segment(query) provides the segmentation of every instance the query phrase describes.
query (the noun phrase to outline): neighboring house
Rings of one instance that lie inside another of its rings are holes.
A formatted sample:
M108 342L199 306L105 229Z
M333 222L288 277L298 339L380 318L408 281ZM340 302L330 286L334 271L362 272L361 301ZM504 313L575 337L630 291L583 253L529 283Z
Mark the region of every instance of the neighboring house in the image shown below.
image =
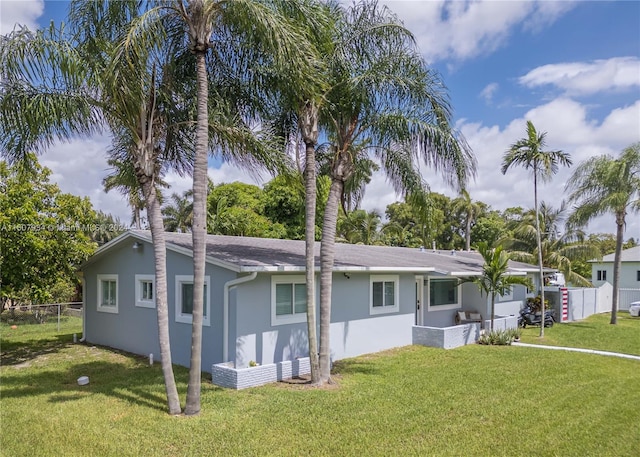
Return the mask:
M619 287L622 289L640 289L640 245L629 249L622 250L621 255L620 283ZM599 287L606 282L613 283L614 253L603 256L602 260L593 259L588 262L592 264L592 282L595 287Z
M453 326L456 312L462 310L480 313L486 320L489 316L489 298L480 295L477 286L471 283L459 284L458 278L481 275L483 261L477 252L443 251L392 247L337 244L334 268L331 323L331 357L335 360L411 344L413 326L446 327ZM246 367L250 361L266 364L291 360L308 355L306 308L304 241L208 235L207 242L202 362L204 368L223 362L232 362L237 368ZM83 266L85 314L84 338L90 343L109 346L142 355L159 354L155 300L154 263L150 231L128 231L103 246ZM173 362L189 366L193 291L192 234L166 233L168 300ZM515 286L510 296L498 297L495 314L516 315L528 293L523 286ZM538 267L522 263L510 262L511 273L535 276ZM319 271L319 244L316 244L317 267ZM319 275L317 275L318 302L319 298Z

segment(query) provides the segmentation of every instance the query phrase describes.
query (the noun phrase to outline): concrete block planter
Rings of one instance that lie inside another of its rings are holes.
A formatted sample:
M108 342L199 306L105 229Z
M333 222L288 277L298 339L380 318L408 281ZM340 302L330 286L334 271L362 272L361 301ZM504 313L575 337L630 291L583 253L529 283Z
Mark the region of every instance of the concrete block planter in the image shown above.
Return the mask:
M212 382L219 386L238 390L267 384L292 378L298 376L310 373L310 362L308 356L291 361L284 361L275 363L243 368L235 368L233 362L212 365Z
M480 335L480 323L470 323L446 327L437 327L413 326L412 331L412 340L413 344L448 349L470 344L474 344L478 339Z

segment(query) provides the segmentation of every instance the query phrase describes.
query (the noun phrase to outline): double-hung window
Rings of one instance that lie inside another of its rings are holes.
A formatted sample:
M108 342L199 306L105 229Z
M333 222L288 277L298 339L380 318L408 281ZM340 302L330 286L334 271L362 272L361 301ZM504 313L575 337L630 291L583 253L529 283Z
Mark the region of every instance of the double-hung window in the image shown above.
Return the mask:
M449 278L451 277L441 278L431 277L428 279L429 301L428 307L430 311L453 309L460 308L460 303L459 282L457 278Z
M606 281L607 279L607 271L605 270L597 270L597 280L600 281Z
M149 275L135 274L135 305L138 307L155 308L155 279L154 275Z
M272 326L295 323L306 322L307 302L307 296L305 276L299 275L292 276L288 275L284 276L272 276L271 293L271 316Z
M118 274L99 274L97 277L97 310L101 312L118 313Z
M381 314L399 312L399 275L370 275L370 314Z
M175 318L176 322L192 324L193 306L194 292L193 275L177 275L175 278ZM203 326L210 326L210 277L205 275L203 311Z

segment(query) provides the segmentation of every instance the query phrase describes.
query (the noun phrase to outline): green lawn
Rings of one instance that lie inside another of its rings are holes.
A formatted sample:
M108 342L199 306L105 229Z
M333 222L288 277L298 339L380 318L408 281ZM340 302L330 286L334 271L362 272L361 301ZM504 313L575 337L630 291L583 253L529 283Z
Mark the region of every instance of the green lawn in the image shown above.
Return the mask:
M640 448L640 363L633 360L522 347L472 345L448 351L415 346L343 361L334 366L337 386L323 390L283 383L236 392L210 385L210 375L204 375L201 416L191 418L167 416L160 366L149 367L147 359L71 342L73 330L57 335L53 332L37 334L36 328L12 330L1 324L2 359L0 393L1 429L0 454L4 456L191 456L280 455L383 456L406 455L499 456L532 455L540 456L637 455ZM582 335L607 334L598 318L583 329ZM184 402L187 376L186 369L175 367L181 396ZM566 341L561 325L548 329L548 337ZM640 319L625 321L636 333L624 333L633 340L640 331ZM75 381L80 375L89 375L91 383L81 388ZM602 346L615 345L616 336Z
M543 339L539 338L540 327L529 327L524 329L521 338L522 342L538 344L564 346L617 352L635 355L640 355L640 318L630 316L628 312L619 312L617 318L618 323L614 325L609 324L610 320L610 313L593 315L582 321L561 324L557 324L550 328L545 328L545 335Z

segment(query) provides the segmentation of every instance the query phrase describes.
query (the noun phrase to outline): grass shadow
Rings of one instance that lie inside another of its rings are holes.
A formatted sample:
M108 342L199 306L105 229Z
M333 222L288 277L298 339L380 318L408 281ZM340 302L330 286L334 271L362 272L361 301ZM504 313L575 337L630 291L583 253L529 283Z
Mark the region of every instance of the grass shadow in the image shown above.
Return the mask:
M74 344L73 341L73 333L65 334L53 335L46 338L36 339L32 339L25 341L12 341L3 339L1 343L0 358L2 366L9 366L23 364L41 356L56 353Z

